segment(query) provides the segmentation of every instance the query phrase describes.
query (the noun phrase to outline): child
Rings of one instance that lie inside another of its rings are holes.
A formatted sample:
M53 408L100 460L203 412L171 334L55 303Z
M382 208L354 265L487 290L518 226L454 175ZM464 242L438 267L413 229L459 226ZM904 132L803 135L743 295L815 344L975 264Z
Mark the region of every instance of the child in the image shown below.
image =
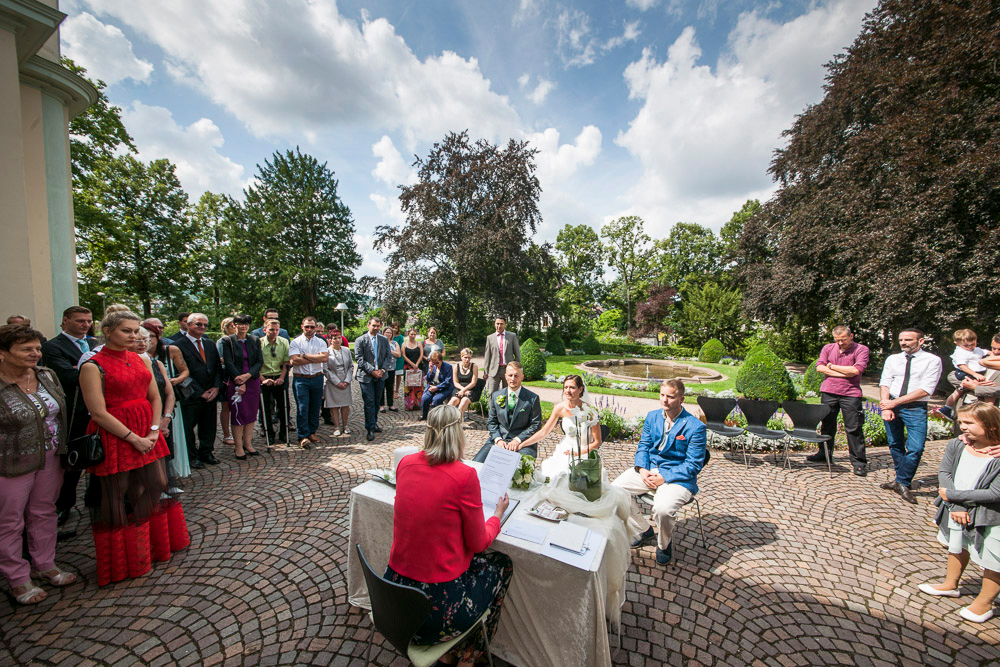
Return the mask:
M939 528L938 541L948 548L947 571L944 583L936 585L926 583L918 585L921 591L931 596L960 597L959 582L970 558L984 569L981 591L972 604L960 610L960 615L967 620L977 623L985 622L993 616L993 603L1000 591L1000 469L1000 458L994 458L987 450L1000 444L1000 409L987 403L978 402L959 409L958 420L963 436L950 441L945 451L939 473L939 497L934 501L939 507L936 519Z
M956 405L968 391L962 387L962 382L966 377L970 377L981 382L985 380L985 374L986 369L979 361L987 355L986 351L978 347L976 333L969 329L962 329L954 332L953 337L957 347L951 358L955 369L948 377L949 381L956 389L947 399L944 407L940 408L939 413L949 419L953 419L954 409Z

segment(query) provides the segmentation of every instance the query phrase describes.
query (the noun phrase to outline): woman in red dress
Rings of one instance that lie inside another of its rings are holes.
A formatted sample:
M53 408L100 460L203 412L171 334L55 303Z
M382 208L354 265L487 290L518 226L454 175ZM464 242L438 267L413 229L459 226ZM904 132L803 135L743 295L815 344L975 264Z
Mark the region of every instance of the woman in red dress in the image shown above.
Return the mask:
M99 433L103 444L106 460L90 469L101 483L101 508L94 512L93 532L96 552L98 584L102 585L144 575L150 570L152 560L167 561L172 552L187 547L190 541L182 509L178 501L171 498L161 499L167 484L164 457L168 455L168 448L159 430L161 403L149 360L128 350L139 334L139 316L127 311L107 313L101 325L106 341L102 349L80 368L80 389L92 418L87 433Z

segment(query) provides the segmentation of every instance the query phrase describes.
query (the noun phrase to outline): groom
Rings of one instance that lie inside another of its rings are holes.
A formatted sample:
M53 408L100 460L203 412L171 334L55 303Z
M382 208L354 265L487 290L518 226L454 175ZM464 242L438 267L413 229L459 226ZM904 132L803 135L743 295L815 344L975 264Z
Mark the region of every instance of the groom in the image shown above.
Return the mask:
M481 462L485 461L492 446L498 446L537 458L537 445L524 447L521 443L539 430L542 422L540 401L537 395L521 386L524 376L521 364L516 361L511 361L506 364L506 388L502 388L491 395L489 413L487 421L490 438L479 451L473 460Z

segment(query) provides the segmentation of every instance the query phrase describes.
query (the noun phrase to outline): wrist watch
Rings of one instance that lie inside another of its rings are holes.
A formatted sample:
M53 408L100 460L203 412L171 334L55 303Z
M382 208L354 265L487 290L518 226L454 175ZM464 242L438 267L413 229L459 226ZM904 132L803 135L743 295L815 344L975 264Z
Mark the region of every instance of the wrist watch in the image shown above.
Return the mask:
M149 430L154 432L159 430L159 425L152 425Z
M637 465L635 467L635 471L636 473L640 473L641 469L641 467Z

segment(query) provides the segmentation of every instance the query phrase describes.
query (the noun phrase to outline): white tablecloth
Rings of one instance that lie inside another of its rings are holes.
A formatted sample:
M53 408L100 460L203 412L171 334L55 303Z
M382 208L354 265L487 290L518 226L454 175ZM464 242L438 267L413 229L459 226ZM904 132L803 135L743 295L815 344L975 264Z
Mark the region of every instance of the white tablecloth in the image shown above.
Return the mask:
M624 577L624 572L610 573L603 546L595 558L591 570L587 571L559 562L540 553L542 546L501 533L490 548L509 555L513 563L512 581L503 605L498 630L491 647L494 654L513 664L525 667L607 666L611 664L609 636L605 620L607 583L611 576ZM395 489L387 484L371 480L351 490L348 585L349 603L359 607L370 609L366 585L355 547L360 544L371 566L380 574L385 570L391 546ZM555 525L527 514L537 494L533 492L511 490L510 496L522 501L508 520L521 520L548 526ZM582 523L578 517L571 516L569 521Z

